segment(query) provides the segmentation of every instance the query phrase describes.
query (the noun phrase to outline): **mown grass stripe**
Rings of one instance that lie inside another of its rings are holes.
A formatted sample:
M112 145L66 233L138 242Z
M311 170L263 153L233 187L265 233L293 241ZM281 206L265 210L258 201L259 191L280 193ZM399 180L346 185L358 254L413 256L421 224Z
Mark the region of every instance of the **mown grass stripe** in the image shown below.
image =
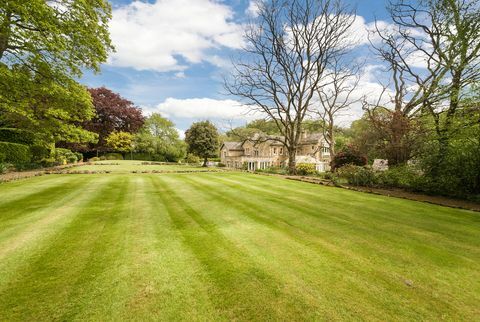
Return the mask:
M208 220L206 216L189 205L188 199L184 199L171 188L178 183L168 181L168 176L162 176L157 179L159 189L164 193L160 195L176 227L182 235L185 243L192 251L208 273L209 278L215 286L215 293L210 297L221 313L223 318L244 320L261 319L293 319L300 316L313 318L313 312L306 310L307 307L302 298L294 298L282 293L281 282L256 265L250 258L249 254L244 253L233 243L220 233L214 222ZM191 190L192 195L197 191Z
M112 314L117 311L115 295L123 289L121 284L126 280L121 276L122 268L117 261L122 259L121 252L122 246L121 242L128 227L121 227L122 220L121 216L128 190L128 181L124 178L111 178L109 186L101 186L89 203L84 205L73 221L59 233L53 241L34 257L30 258L28 264L18 270L9 283L0 289L0 312L3 312L13 320L57 320L73 319L85 306L89 305L89 314L100 313L104 318L107 311Z
M397 297L397 301L401 301L396 294L401 291L404 287L402 280L410 277L406 277L401 272L396 276L392 276L392 271L369 264L370 258L364 256L371 254L371 250L359 253L348 251L348 248L342 248L326 240L332 240L332 236L322 236L324 231L318 231L312 230L311 225L306 225L300 226L297 224L293 224L286 219L282 219L278 222L278 216L285 213L279 207L275 212L268 208L263 195L262 197L263 205L273 217L265 217L258 213L254 213L247 211L250 209L255 209L256 201L259 197L251 194L248 199L238 192L244 188L238 188L231 187L231 190L223 188L221 194L219 189L212 189L210 185L215 185L215 180L211 181L204 177L194 177L196 178L183 177L183 180L190 181L197 181L197 188L211 196L210 200L220 200L225 204L243 209L244 214L272 227L278 229L288 234L297 241L305 243L305 246L317 248L319 245L323 248L316 250L323 254L326 246L331 256L337 260L344 267L350 267L354 272L356 267L362 268L363 273L371 285L378 284L378 294L384 293L387 288L392 289L391 298ZM434 300L429 295L432 287L425 285L426 286L423 290L419 289L428 300ZM443 302L442 307L453 309L452 304L448 302ZM338 229L336 233L340 235L345 233L341 229ZM380 257L380 264L384 265L387 264ZM431 283L431 279L427 276L423 276L427 281ZM411 269L406 268L405 272L413 273ZM390 252L384 255L389 256L395 255ZM373 304L379 300L372 298ZM338 258L338 254L343 254L343 257ZM304 215L300 212L296 212L299 215ZM290 214L295 217L295 212ZM441 284L436 286L441 288Z

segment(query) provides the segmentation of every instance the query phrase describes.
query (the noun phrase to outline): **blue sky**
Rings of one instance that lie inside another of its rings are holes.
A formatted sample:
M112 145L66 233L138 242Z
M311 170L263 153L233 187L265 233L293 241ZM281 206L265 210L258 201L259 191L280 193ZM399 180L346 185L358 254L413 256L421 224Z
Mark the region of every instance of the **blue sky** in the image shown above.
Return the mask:
M235 97L225 96L222 84L222 76L228 74L230 57L238 53L241 41L241 24L253 13L250 0L154 0L146 1L112 0L113 18L110 27L113 41L117 50L102 67L102 73L95 75L87 71L81 81L88 86L93 87L106 86L144 109L145 114L159 112L173 120L179 129L186 130L193 121L212 119L220 128L225 129L232 123L237 125L247 122L251 117L246 115ZM357 8L357 30L361 36L366 34L361 29L370 26L374 19L387 20L384 0L359 0L347 2ZM355 55L369 59L363 79L364 83L363 89L377 90L373 77L377 64L370 58L370 54L366 42L355 49ZM345 117L345 124L361 114L358 108Z

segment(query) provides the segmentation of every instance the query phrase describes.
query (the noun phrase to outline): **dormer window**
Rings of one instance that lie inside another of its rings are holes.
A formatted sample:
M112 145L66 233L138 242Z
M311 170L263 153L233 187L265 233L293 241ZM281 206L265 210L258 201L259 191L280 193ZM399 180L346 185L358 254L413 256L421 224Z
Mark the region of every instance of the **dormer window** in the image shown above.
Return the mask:
M273 154L276 155L277 155L277 149L275 146L273 149Z

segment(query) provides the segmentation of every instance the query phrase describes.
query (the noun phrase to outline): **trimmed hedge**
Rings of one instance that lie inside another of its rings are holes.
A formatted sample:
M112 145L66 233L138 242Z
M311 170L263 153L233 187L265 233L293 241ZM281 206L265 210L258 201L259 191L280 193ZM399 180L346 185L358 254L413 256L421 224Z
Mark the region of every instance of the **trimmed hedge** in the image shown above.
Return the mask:
M34 141L34 135L31 133L23 130L12 128L0 128L0 142L18 143L19 144L32 145Z
M15 164L13 165L26 164L31 162L31 153L29 147L25 145L16 143L4 142L0 142L0 154L5 155L5 162Z

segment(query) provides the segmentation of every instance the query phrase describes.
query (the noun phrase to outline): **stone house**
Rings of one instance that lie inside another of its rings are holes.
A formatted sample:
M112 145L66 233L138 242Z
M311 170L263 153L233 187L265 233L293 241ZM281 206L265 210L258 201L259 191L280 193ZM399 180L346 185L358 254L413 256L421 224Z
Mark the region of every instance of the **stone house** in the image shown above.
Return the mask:
M259 169L265 169L269 167L286 167L288 164L288 155L287 150L281 140L283 138L276 136L260 136L258 134L242 142L224 142L220 149L220 154L221 162L229 168L236 168L238 169L245 168L252 171ZM297 150L296 159L296 163L306 163L315 164L317 171L323 172L329 169L330 157L329 148L321 133L314 133L310 134L303 132Z

